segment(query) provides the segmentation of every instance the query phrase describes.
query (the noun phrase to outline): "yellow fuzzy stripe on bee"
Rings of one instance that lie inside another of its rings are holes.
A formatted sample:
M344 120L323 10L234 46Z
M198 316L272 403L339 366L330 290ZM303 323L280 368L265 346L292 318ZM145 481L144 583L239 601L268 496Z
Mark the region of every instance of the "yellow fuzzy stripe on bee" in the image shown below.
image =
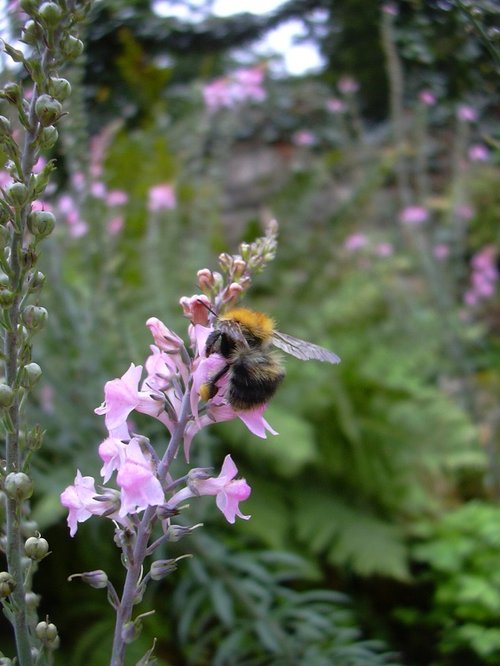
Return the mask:
M274 320L264 313L258 312L245 308L233 308L220 317L220 321L234 321L247 329L252 335L261 340L268 340L272 335L275 329L275 324Z

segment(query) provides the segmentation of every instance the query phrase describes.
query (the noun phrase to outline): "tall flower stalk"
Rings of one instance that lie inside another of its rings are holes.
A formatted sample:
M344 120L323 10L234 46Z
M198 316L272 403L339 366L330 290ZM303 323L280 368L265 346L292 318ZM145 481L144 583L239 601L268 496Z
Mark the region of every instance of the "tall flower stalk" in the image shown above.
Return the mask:
M77 472L74 482L63 491L60 502L68 509L68 522L71 536L75 534L79 523L95 515L110 519L115 523L114 541L121 550L121 561L125 569L123 589L119 595L103 570L75 574L94 587L107 589L109 602L117 613L110 666L123 666L127 645L138 636L143 618L152 611L133 616L134 606L140 602L150 580L160 580L175 570L179 559L155 559L147 566L146 561L166 542L177 541L198 527L177 523L176 518L187 506L185 501L203 495L215 497L217 506L229 522L251 518L240 511L239 504L250 496L251 489L244 479L237 479L238 469L228 454L217 477L210 469L192 468L184 475L174 479L172 464L182 445L185 458L188 463L192 440L199 431L213 423L238 418L255 435L265 439L267 432L276 434L264 418L265 404L249 410L236 411L226 398L227 374L224 369L228 361L218 353L206 354L207 338L214 331L215 318L219 312L234 305L251 284L252 274L261 270L275 256L277 225L271 220L264 236L249 244L241 244L237 255L222 254L219 258L220 271L200 270L197 277L201 294L181 298L180 303L188 320L189 347L160 320L154 317L145 322L155 340L144 366L131 365L122 377L107 382L104 388L104 401L95 411L104 418L108 435L99 446L98 453L103 463L101 474L104 485L98 486L93 478ZM133 432L129 417L134 411L149 415L162 423L169 435L167 446L155 446L144 436ZM215 396L202 390L217 377ZM152 655L150 650L139 663L145 666ZM113 476L117 487L106 486Z
M0 573L0 595L4 612L14 629L18 663L22 666L50 662L50 654L59 641L54 625L48 621L39 623L28 605L31 575L35 566L48 552L48 543L38 534L25 541L23 520L28 510L26 504L34 489L29 472L31 455L42 445L42 431L39 426L29 427L23 417L23 404L41 374L40 366L32 361L32 341L34 334L42 328L47 316L47 310L38 304L45 277L36 267L41 243L54 229L55 219L39 202L55 166L51 160L40 170L34 168L43 153L54 146L59 135L55 126L64 114L63 102L71 92L70 83L58 75L65 62L81 55L83 44L76 34L76 27L84 18L90 7L89 0L61 2L40 2L25 0L20 3L25 21L22 34L23 50L4 42L3 47L8 56L25 70L32 82L31 90L17 82L9 82L0 91L4 115L0 116L0 143L8 161L6 165L12 180L2 189L0 201L0 320L3 340L3 375L0 387L0 402L5 448L0 478L5 497L5 523L7 571ZM26 555L33 562L27 569L24 563Z

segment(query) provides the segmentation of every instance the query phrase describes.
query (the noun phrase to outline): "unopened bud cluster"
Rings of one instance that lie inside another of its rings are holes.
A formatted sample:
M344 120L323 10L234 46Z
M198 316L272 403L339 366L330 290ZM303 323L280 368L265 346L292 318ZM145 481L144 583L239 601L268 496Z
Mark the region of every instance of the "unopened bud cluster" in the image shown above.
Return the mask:
M38 638L45 647L51 650L56 649L59 645L60 641L56 625L53 623L48 621L48 617L46 620L38 623L35 628L35 633Z

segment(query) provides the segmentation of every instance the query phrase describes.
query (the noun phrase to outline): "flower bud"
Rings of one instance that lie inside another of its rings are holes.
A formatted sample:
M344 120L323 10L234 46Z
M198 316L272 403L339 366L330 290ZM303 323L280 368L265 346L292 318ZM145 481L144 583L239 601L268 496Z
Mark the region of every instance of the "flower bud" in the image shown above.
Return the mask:
M23 267L28 270L35 265L38 258L38 255L32 246L27 246L29 247L21 249L21 263Z
M54 96L53 97L62 102L70 96L71 92L71 86L68 80L64 78L57 78L55 77L50 79L49 86L50 93Z
M2 97L11 103L15 105L22 99L21 90L19 84L12 82L8 82L3 87L0 92L1 97Z
M22 41L29 45L33 45L37 43L40 37L41 31L40 26L36 22L32 20L28 20L23 28L22 35Z
M5 492L9 498L19 501L22 501L31 497L33 490L33 483L29 476L22 472L11 472L6 477L4 481L4 488Z
M61 49L64 55L68 56L70 58L77 58L83 51L84 46L82 41L78 39L71 35L68 35L61 43Z
M122 638L126 644L130 644L136 640L140 634L142 628L140 623L130 621L123 625L122 632Z
M11 124L9 120L9 119L2 115L0 115L0 141L4 139L4 138L11 137Z
M39 17L47 27L53 28L57 27L61 19L62 15L62 10L59 5L54 2L44 2L39 9Z
M14 666L14 662L9 658L8 657L0 656L0 666Z
M8 186L5 191L6 197L9 202L16 207L20 207L25 204L28 198L28 188L24 184L19 182L15 182Z
M15 393L12 388L8 385L4 383L0 383L0 408L9 408L12 404L14 399Z
M176 508L170 508L166 505L161 505L157 507L156 515L160 521L162 521L173 517L179 514L179 510Z
M8 596L12 593L16 586L16 583L14 579L11 574L3 570L0 574L0 599Z
M37 363L32 362L24 366L22 370L21 379L21 385L26 388L32 388L42 375L42 371L40 367Z
M87 583L92 587L96 589L100 589L108 587L108 577L106 573L102 570L93 570L95 571L84 572L80 574L74 574L68 577L68 582L76 578L81 578L83 582Z
M28 538L25 543L25 553L31 560L38 561L42 560L47 554L49 549L49 545L46 539L42 537L38 536L34 536Z
M38 119L43 126L52 125L60 116L62 112L62 107L61 103L50 95L46 94L42 94L37 98L35 105L35 111Z
M170 574L174 572L177 568L177 564L176 559L167 559L165 560L159 560L152 562L150 569L150 575L151 579L156 581L161 580Z
M205 292L210 292L214 285L214 278L213 274L211 270L207 268L198 271L197 274L198 284L201 290Z
M231 268L233 260L232 256L227 253L221 253L218 258L218 262L220 266L223 270L228 270Z
M30 291L35 292L40 291L45 283L46 278L44 274L40 271L35 271L32 275L30 282Z
M56 143L58 139L58 130L53 126L49 126L43 128L39 136L39 145L42 150L48 150L53 147Z
M41 596L31 591L30 591L25 594L25 601L28 609L30 610L34 610L38 607L41 600ZM0 666L1 666L1 662L0 661Z
M42 621L37 624L35 628L35 632L37 636L43 644L48 645L53 644L56 639L58 638L58 634L56 625L50 622Z
M165 532L165 535L169 541L176 542L188 535L196 528L201 526L201 523L191 527L187 527L179 525L170 525Z
M40 306L28 305L22 311L21 317L23 322L29 331L37 331L43 328L47 319L48 315L46 308Z
M15 294L11 290L0 287L0 307L8 307L14 302L15 298Z
M232 279L236 281L236 280L242 276L247 268L247 264L242 258L238 257L234 259L232 266Z

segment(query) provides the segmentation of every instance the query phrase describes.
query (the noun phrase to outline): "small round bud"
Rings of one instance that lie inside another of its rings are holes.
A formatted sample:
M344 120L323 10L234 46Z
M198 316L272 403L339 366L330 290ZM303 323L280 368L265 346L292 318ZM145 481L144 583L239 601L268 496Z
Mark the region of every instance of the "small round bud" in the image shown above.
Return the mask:
M50 95L46 94L42 94L37 98L35 105L35 111L38 119L43 126L52 125L60 116L62 112L62 108L61 103Z
M22 33L22 41L29 45L33 45L37 43L39 39L41 32L40 26L36 22L32 20L28 20L24 26Z
M55 98L61 102L65 100L70 96L71 92L71 86L68 80L64 78L57 78L55 77L50 80L49 87L50 92L53 96Z
M11 472L6 477L4 481L4 488L5 492L9 498L14 499L18 501L22 501L31 497L33 490L33 483L29 476L22 472Z
M57 129L53 126L49 126L43 128L39 136L39 145L42 150L47 150L53 147L56 143L58 139L59 134Z
M15 294L11 290L0 287L0 307L9 307L14 302L15 298Z
M22 311L22 320L29 331L36 331L42 329L47 319L48 315L46 308L40 306L28 305Z
M16 586L16 583L12 575L5 571L1 571L0 574L0 599L8 596L12 593Z
M5 191L7 200L12 203L12 205L19 207L25 204L28 198L28 188L24 184L19 182L15 182L8 186Z
M81 573L81 579L92 587L98 589L106 588L108 584L108 577L106 573L102 570L95 570L93 571Z
M35 561L39 561L44 558L47 554L49 549L49 545L46 539L42 537L33 536L28 538L25 543L25 553L30 559Z
M21 381L21 385L26 388L31 388L40 378L42 374L42 371L40 367L37 363L32 362L24 366L22 370Z
M164 560L159 560L152 562L150 569L150 575L152 580L160 580L164 578L173 572L177 569L177 564L176 559L168 559Z
M44 238L51 234L55 226L55 217L51 212L42 210L32 211L29 215L27 221L27 225L30 232L37 238Z
M4 383L0 383L0 408L9 408L12 404L14 399L15 393L12 388L8 385Z
M211 270L207 268L198 271L197 274L198 284L201 290L205 292L210 292L214 285L214 278L213 274Z
M36 271L33 275L30 281L30 291L40 291L45 283L46 279L44 274L40 271Z
M29 609L34 610L38 607L41 600L41 596L31 591L30 591L25 594L25 601L28 608Z
M7 657L0 656L0 666L14 666L14 662L11 659Z
M35 629L35 633L42 643L46 644L50 644L54 642L58 638L58 634L56 625L50 622L45 621L41 621L36 625Z
M7 82L4 86L1 92L3 97L16 106L22 97L20 88L19 84L12 82Z
M58 26L62 16L62 10L59 5L54 2L44 2L39 9L39 15L40 19L44 22L46 26L54 28Z
M70 35L61 42L61 49L64 55L68 56L70 58L77 58L83 51L84 46L82 41Z
M232 265L232 276L233 280L236 280L243 275L247 267L247 263L243 259L239 258L235 258Z

